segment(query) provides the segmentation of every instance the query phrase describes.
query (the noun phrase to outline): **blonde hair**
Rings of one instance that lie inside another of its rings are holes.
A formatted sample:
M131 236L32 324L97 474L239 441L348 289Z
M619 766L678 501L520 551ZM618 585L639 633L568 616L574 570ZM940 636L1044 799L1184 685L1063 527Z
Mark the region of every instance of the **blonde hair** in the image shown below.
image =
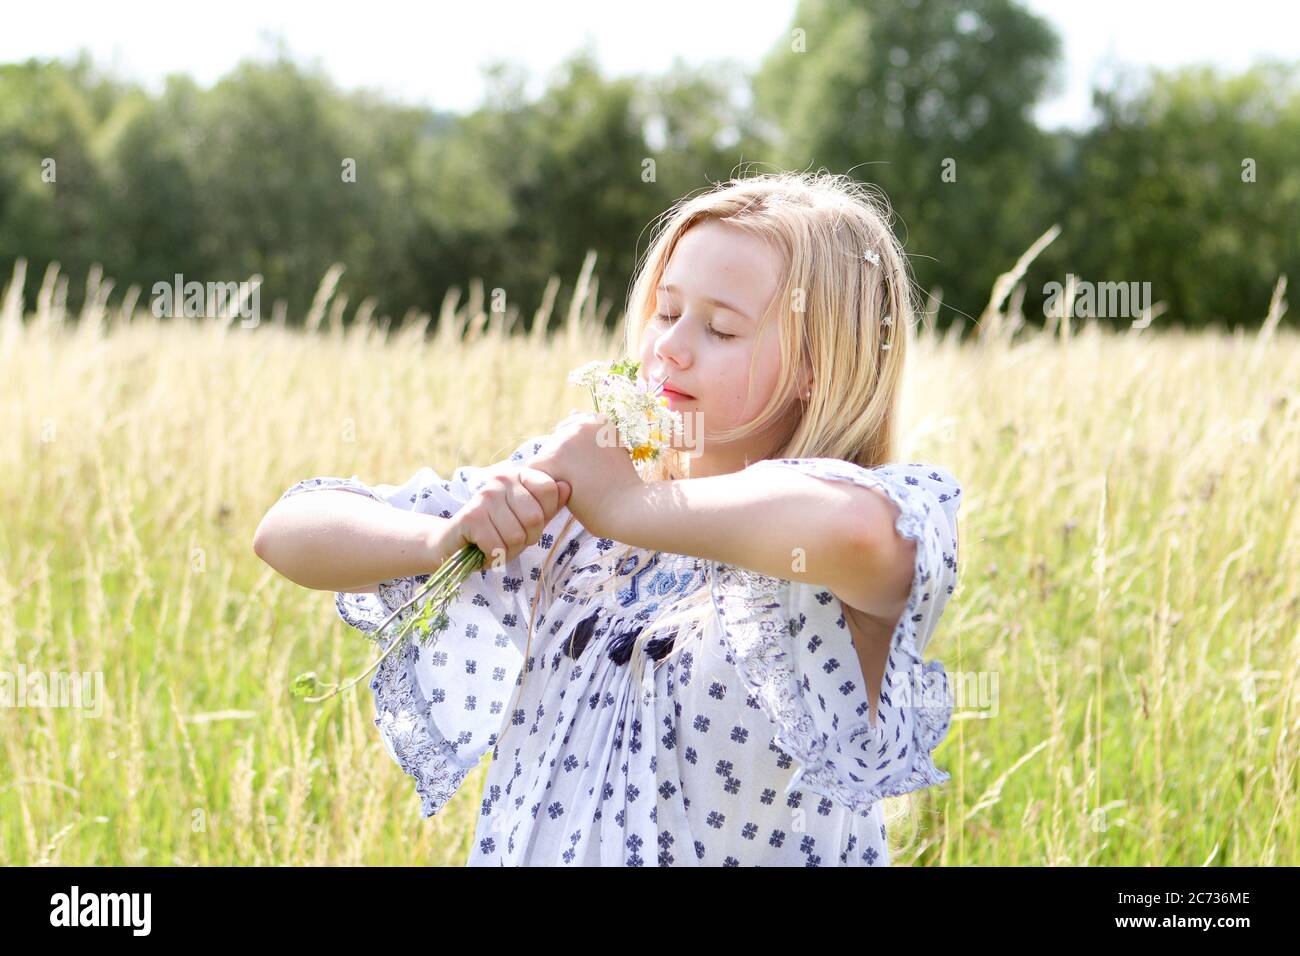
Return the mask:
M872 468L893 458L898 403L908 343L918 302L907 259L892 229L892 213L886 200L849 176L823 172L779 172L736 178L697 195L683 197L658 218L653 242L639 262L625 312L625 355L638 356L641 337L655 312L655 292L676 245L690 228L704 221L719 221L770 242L782 255L786 270L757 331L776 321L779 327L780 357L777 385L756 418L742 427L708 435L707 441L732 442L781 422L798 402L802 408L785 435L762 458L831 457ZM707 563L705 584L667 615L661 614L641 628L631 645L633 681L641 685L647 643L672 628L675 633L704 620L713 609ZM524 675L541 593L555 598L546 574L575 518L571 515L543 562L530 616L524 659ZM676 453L665 458L648 476L665 481L686 476L688 469ZM573 596L603 593L634 547L609 560L609 575L595 588L565 588ZM798 372L805 364L812 374L809 399L798 393ZM674 638L670 652L654 656L656 668L681 651L688 641ZM753 385L754 363L751 359L750 389Z

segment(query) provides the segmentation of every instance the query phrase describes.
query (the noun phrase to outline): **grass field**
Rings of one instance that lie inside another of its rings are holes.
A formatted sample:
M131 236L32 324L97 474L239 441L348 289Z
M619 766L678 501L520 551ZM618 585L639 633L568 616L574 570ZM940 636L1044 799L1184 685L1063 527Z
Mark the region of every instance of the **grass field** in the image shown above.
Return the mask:
M541 339L506 334L480 294L448 306L425 338L420 318L384 335L367 314L344 333L340 301L321 294L305 332L213 320L156 320L144 306L124 315L98 284L79 323L63 313L58 283L47 277L36 312L23 316L12 291L0 313L0 669L101 674L101 712L38 706L0 708L0 864L461 864L470 848L484 765L442 814L423 820L411 782L383 751L365 686L319 707L291 699L286 687L297 672L315 668L325 679L356 674L374 655L368 642L336 617L331 594L302 589L276 575L251 552L252 532L266 509L297 479L327 473L395 484L427 463L439 471L496 461L585 402L564 374L582 361L614 355L616 341L598 333L593 289ZM1272 317L1241 317L1249 333L1103 332L1094 324L996 335L965 345L923 333L912 352L900 459L942 462L963 482L960 582L927 654L944 662L957 693L958 716L935 759L953 780L889 806L896 864L1293 865L1300 863L1300 667L1300 341Z

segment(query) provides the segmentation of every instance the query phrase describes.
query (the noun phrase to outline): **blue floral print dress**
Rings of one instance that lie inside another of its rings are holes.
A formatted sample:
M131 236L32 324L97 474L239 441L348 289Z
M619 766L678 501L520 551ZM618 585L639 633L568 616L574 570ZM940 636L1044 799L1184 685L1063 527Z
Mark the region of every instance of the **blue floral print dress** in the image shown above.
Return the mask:
M833 458L763 459L750 468L794 468L818 477L881 490L900 508L896 530L917 543L912 590L893 635L874 725L857 652L839 600L824 588L687 556L635 549L613 566L624 544L590 534L575 520L557 546L571 513L561 507L537 542L506 565L473 573L448 608L449 625L429 647L409 641L381 663L372 681L378 731L391 758L412 778L426 817L438 813L488 751L492 751L468 865L881 866L890 863L880 799L948 781L931 756L948 732L953 703L942 663L921 658L956 583L958 483L947 469L921 462L868 468ZM406 510L450 517L484 484L490 470L465 465L446 479L424 466L401 485L367 485L354 478L318 477L296 483L283 496L324 488L344 488ZM643 644L643 653L661 660L678 640L690 641L659 668L645 662L642 682L634 687L629 659L633 640L651 617L703 587L714 611L686 637L674 631ZM337 592L336 609L346 624L371 633L429 577L421 575L380 582L375 593ZM538 606L531 645L524 660L529 617L543 562L556 545L546 581L558 581L549 604ZM524 466L548 436L522 443L508 461ZM617 576L597 594L583 591L583 579L608 578L612 566Z

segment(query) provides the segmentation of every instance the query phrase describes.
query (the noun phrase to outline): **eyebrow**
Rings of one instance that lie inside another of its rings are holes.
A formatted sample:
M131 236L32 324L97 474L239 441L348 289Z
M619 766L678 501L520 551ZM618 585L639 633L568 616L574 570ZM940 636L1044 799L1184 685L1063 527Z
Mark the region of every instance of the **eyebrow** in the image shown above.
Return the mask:
M751 317L746 312L727 302L710 296L701 297L707 302L718 307L732 312L748 320L752 321ZM665 291L671 293L676 293L680 290L674 284L661 284L657 287L657 291Z

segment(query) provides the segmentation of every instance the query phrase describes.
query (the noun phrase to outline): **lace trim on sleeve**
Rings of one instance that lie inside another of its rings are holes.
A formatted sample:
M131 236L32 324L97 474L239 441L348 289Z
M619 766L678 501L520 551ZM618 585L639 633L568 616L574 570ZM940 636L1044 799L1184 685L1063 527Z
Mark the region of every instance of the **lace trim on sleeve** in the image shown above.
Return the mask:
M816 473L880 489L900 508L895 528L903 536L917 543L912 591L892 637L890 659L899 654L904 687L895 689L892 707L909 706L915 716L911 741L896 741L883 722L872 728L868 718L848 728L846 739L853 746L848 753L828 733L820 731L801 688L792 652L793 633L784 622L782 608L788 605L792 582L717 562L710 562L713 600L738 672L776 726L775 742L801 763L790 788L803 784L833 796L855 812L866 813L877 800L949 781L952 775L935 767L932 752L948 734L953 705L945 669L937 659L925 663L917 649L915 631L922 592L931 577L923 536L931 508L922 494L904 484L889 482L865 470L824 465ZM890 762L906 760L910 751L910 768L904 776L869 785L847 765L868 766L863 756L882 758L874 770L883 771ZM890 757L888 752L898 742L903 746ZM766 460L758 464L788 463L784 460Z
M431 731L430 706L421 691L412 669L414 645L407 640L405 647L396 651L379 665L370 685L374 692L377 715L374 721L390 754L404 772L415 780L415 788L421 799L421 816L428 817L440 811L457 791L473 768L461 768L456 762L457 745Z

